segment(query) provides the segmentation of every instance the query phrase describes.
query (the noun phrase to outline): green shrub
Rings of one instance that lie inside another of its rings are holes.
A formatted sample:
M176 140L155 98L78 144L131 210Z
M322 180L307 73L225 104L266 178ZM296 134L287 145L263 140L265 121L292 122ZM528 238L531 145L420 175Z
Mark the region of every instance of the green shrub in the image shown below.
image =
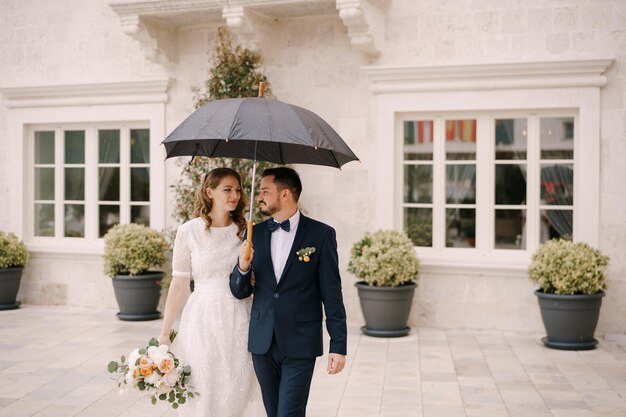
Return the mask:
M572 242L568 240L556 239L547 242L539 247L533 255L531 264L528 270L529 279L538 284L543 293L564 294L593 294L606 289L606 279L605 270L610 258L601 254L599 250L595 249L583 242Z
M0 231L0 269L15 267L24 267L28 263L29 255L28 251L24 243L13 233L7 233Z
M113 226L104 237L105 245L104 259L105 263L105 272L108 276L125 275L140 275L146 272L149 268L162 266L168 259L169 246L163 234L140 224L126 224Z
M366 233L363 238L353 245L348 270L364 281L369 285L378 286L389 286L393 287L406 284L416 279L419 271L419 262L411 241L406 233L395 230L381 231Z

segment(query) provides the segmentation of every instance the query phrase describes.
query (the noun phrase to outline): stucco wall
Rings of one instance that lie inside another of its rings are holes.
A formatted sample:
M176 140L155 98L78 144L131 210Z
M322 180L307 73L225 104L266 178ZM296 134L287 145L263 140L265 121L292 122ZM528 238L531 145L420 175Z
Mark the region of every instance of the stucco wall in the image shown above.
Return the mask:
M349 321L362 323L353 277L346 272L350 246L364 231L377 229L372 208L376 197L375 111L367 77L359 68L369 65L437 65L612 57L616 60L607 73L608 83L601 91L601 153L600 248L613 259L609 268L609 290L602 310L599 333L624 333L626 329L626 254L624 250L626 199L622 179L626 177L626 115L624 79L626 56L626 4L622 1L509 1L505 0L433 1L394 0L388 3L385 35L377 58L366 57L351 46L347 30L337 15L272 20L261 37L260 50L275 95L282 100L306 107L321 115L339 131L363 162L347 164L342 171L321 167L300 167L305 189L302 201L308 215L333 225L338 231L339 252ZM207 78L209 50L215 41L216 25L196 25L178 30L178 63L165 68L146 59L138 43L123 33L119 18L103 0L49 2L32 0L27 2L0 0L0 87L107 82L172 77L166 113L166 129L168 133L193 110L191 87L199 85ZM443 273L425 265L409 323L424 326L510 329L518 331L542 331L531 283L521 274ZM26 273L20 297L26 302L113 306L112 290L93 257L73 264L35 255ZM8 154L16 139L6 136L7 108L0 108L0 192L10 196L15 193L7 179L12 163ZM0 229L17 228L6 215L12 199L0 199ZM170 160L166 161L167 187L178 177L178 167ZM71 285L65 296L46 297L44 288ZM166 215L171 226L172 197L168 193ZM94 278L84 278L88 271Z

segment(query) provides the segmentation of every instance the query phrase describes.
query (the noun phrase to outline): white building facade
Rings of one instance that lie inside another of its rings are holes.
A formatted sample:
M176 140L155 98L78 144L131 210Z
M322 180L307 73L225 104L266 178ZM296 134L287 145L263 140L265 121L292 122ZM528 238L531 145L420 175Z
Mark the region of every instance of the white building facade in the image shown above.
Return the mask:
M422 264L410 325L541 332L542 326L532 284L526 273L532 251L549 238L566 235L600 248L612 261L597 334L626 333L626 235L624 186L626 150L626 3L622 1L562 0L541 1L475 0L426 1L400 0L88 0L0 0L0 193L0 230L13 231L25 240L33 257L23 277L18 299L27 303L115 307L112 285L102 272L103 234L115 223L139 222L158 230L176 226L171 216L175 204L170 187L178 179L180 168L165 156L160 141L194 110L192 88L205 82L218 27L228 25L240 44L259 51L275 97L312 110L329 122L362 160L339 169L299 166L304 186L302 203L308 215L336 227L349 322L362 323L354 277L346 271L351 246L364 232L390 228L406 230L414 241Z

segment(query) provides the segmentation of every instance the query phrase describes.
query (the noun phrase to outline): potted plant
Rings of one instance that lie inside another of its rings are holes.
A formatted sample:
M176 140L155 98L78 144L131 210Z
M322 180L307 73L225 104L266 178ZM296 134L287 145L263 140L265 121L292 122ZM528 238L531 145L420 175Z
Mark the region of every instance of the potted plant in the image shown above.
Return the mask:
M28 251L24 243L13 233L7 233L0 231L0 310L7 310L19 308L19 304L16 299L20 284L22 272L28 261L29 257Z
M538 298L542 318L547 334L542 340L546 346L557 349L574 350L593 349L597 344L594 334L606 285L605 269L609 261L608 257L603 255L596 249L583 242L576 242L560 239L555 239L541 245L533 255L531 264L528 271L529 278L540 287L535 292Z
M161 288L160 283L164 276L162 271L151 271L150 268L163 266L168 258L169 246L163 234L140 224L126 224L124 225L117 225L110 229L104 237L105 244L104 265L106 274L112 278L116 298L120 311L117 315L119 319L130 321L152 320L160 318L160 314L157 310Z
M406 233L395 230L383 230L372 233L366 233L363 238L353 245L348 270L362 280L355 284L358 290L361 307L366 323L361 330L367 335L379 337L396 337L408 335L409 330L407 322L416 285L415 281L419 270L419 262L412 243Z

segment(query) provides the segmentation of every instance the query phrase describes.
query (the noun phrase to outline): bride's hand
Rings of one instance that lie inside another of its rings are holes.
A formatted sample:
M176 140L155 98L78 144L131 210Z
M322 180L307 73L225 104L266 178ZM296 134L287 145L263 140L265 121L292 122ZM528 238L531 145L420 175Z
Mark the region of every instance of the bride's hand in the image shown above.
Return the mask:
M159 343L159 347L161 345L166 345L169 347L171 343L168 335L160 335L157 339Z
M250 265L253 258L254 252L254 250L252 246L250 249L250 258L246 260L245 255L248 244L247 240L244 240L242 244L240 245L239 254L239 268L240 268L242 272L246 272L250 269Z

